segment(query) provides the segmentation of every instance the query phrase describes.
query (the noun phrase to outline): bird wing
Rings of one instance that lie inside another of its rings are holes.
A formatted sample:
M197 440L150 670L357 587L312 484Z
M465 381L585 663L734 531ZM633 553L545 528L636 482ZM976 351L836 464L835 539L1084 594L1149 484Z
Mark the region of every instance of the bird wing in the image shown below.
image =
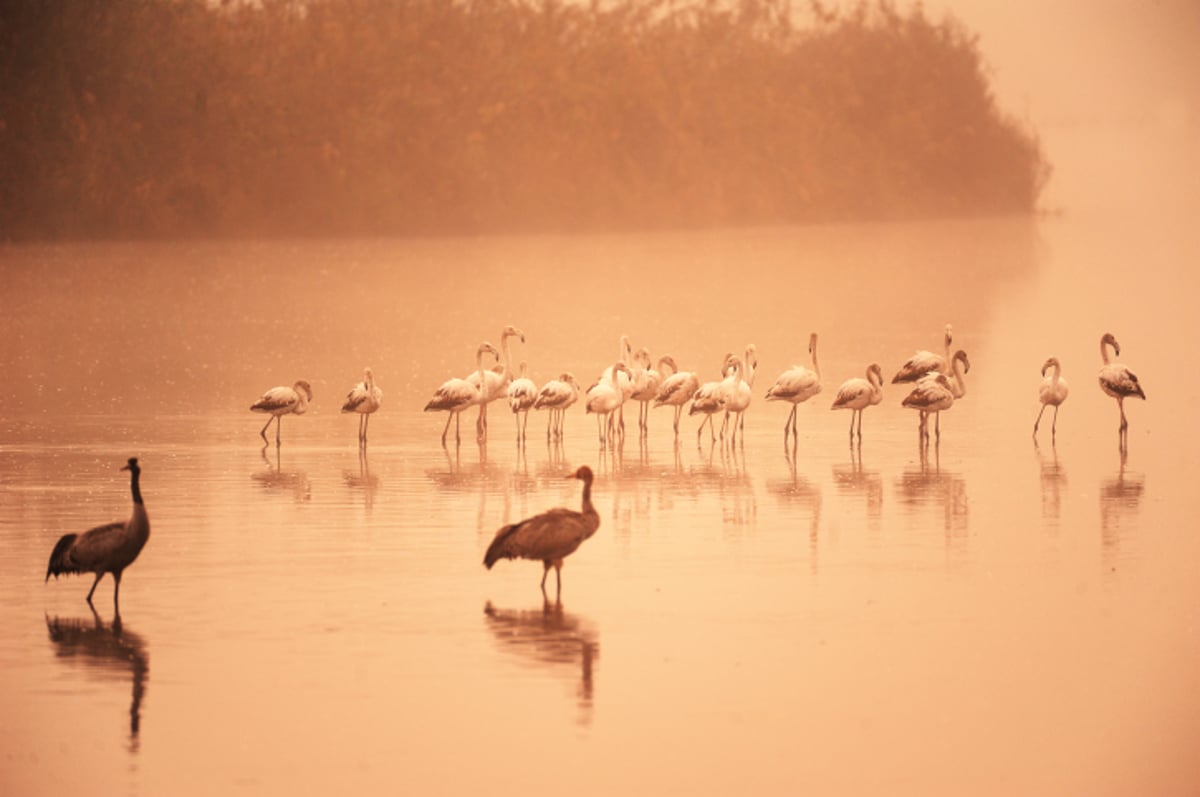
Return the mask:
M489 568L498 560L504 558L521 558L538 560L559 559L573 552L587 536L587 526L581 513L563 508L556 508L532 517L518 523L505 526L498 531L485 556L484 563Z
M369 393L365 384L359 383L347 394L346 399L341 409L342 412L351 412L356 410L371 398Z
M782 399L787 400L819 391L819 380L816 374L808 369L801 366L797 366L784 372L768 392L767 397L771 399Z
M569 386L564 382L557 380L552 380L541 387L533 405L535 409L540 409L544 407L556 407L569 398L571 392Z
M1109 365L1102 369L1099 377L1102 388L1112 396L1139 396L1145 399L1145 395L1136 376L1127 367L1120 365Z
M447 381L440 386L433 397L425 406L424 411L443 410L456 410L477 402L480 394L478 388L466 380L456 378Z
M948 385L948 380L944 375L938 374L935 378L923 379L918 382L912 391L902 402L902 406L911 408L928 410L933 409L939 410L948 408L953 402L953 395Z
M93 528L78 536L67 552L66 562L78 571L84 572L91 571L96 567L105 565L113 554L120 549L125 541L126 523L122 521L118 521Z
M892 383L913 382L931 371L944 371L947 364L943 356L924 350L917 352L902 365L893 378Z
M291 387L276 387L264 393L256 403L252 405L250 409L255 411L272 413L287 410L294 406L299 399L296 393Z
M834 408L840 408L848 406L864 397L872 392L872 388L869 382L863 379L857 378L846 381L840 388L832 406Z
M666 404L681 404L691 398L699 387L697 378L691 372L679 372L668 377L663 383L655 398L655 406Z

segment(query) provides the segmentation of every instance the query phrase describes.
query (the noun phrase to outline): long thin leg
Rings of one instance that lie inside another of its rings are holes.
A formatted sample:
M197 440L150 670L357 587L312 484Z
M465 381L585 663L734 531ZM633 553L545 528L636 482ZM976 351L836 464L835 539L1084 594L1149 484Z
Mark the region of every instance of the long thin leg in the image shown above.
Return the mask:
M281 421L282 415L276 417L276 436L277 448L280 444Z
M104 575L104 571L99 571L96 575L95 579L86 599L89 604L92 604L92 600L93 594L97 586Z
M1055 410L1052 423L1052 441L1056 438L1056 430L1057 416L1059 408L1059 405L1055 405Z
M457 413L452 411L448 414L446 423L444 427L443 432L441 436L441 441L444 447L449 426L452 420L456 418Z
M266 431L274 420L276 419L276 416L270 416L268 420L260 432L260 434L264 442L268 442L268 438L266 436Z
M1119 397L1117 398L1121 419L1119 431L1124 432L1127 430L1128 424L1123 408L1123 397Z
M679 425L680 417L682 409L682 405L675 405L674 431L676 436L678 436L679 430Z
M1043 404L1039 412L1033 428L1033 433L1035 437L1039 427L1040 421L1042 417L1044 412L1048 405L1047 404ZM1057 412L1057 406L1056 408L1056 414Z
M122 572L121 570L112 571L115 582L114 589L114 612L119 615L119 590Z

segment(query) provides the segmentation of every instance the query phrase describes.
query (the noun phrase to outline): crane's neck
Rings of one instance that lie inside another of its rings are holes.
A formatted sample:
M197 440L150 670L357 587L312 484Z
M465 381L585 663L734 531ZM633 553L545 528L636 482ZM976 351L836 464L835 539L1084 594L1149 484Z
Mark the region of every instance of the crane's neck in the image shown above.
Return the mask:
M588 536L590 536L595 532L599 525L599 515L592 502L591 495L592 480L590 477L583 480L582 502L581 513L588 518Z
M136 469L131 469L131 485L132 499L135 506L135 512L138 507L144 508L144 504L142 495L140 491L140 470Z

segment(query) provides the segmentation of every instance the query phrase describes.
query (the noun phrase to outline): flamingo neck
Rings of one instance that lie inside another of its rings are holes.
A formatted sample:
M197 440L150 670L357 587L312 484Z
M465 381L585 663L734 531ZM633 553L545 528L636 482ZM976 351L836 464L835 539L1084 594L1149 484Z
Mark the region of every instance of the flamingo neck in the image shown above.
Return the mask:
M813 369L814 373L820 378L820 372L817 354L817 342L814 338L811 345L811 354Z
M1110 357L1108 351L1108 346L1112 344L1115 355L1116 349L1116 344L1106 338L1101 340L1100 346L1103 363L1106 365L1110 363Z
M954 388L952 391L956 398L962 398L965 394L965 388L964 373L962 369L962 362L960 358L956 357L953 361L952 366L954 377Z

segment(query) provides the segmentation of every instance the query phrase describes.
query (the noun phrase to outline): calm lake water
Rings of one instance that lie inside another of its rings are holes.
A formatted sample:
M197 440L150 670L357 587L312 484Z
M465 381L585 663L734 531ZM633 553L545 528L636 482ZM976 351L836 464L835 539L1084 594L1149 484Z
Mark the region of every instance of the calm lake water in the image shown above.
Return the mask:
M927 224L764 229L630 236L36 246L0 249L5 312L0 322L0 627L2 787L4 794L531 794L1196 794L1200 720L1200 551L1196 408L1200 374L1186 364L1200 330L1194 318L1200 234L1181 214L1144 213ZM756 343L761 361L741 446L711 445L687 416L676 446L667 409L654 410L644 443L632 425L622 448L603 452L581 404L570 410L562 446L546 445L543 415L532 415L527 446L517 447L510 413L492 404L487 446L474 443L474 412L464 415L462 446L439 444L444 417L420 411L440 382L473 369L475 347L511 323L527 334L512 350L539 383L570 369L586 386L617 357L619 335L715 380L723 354ZM848 413L829 411L838 385L878 360L887 378L916 348L940 349L944 323L971 358L966 397L941 419L942 441L923 453L902 386L885 385L884 403L867 411L861 448L847 444ZM94 617L85 602L90 576L41 581L58 536L129 515L128 476L117 469L137 455L153 537L122 583L120 624L114 624L111 578L97 588ZM579 507L580 483L562 476L583 463L595 469L600 531L565 562L561 603L544 605L537 562L480 563L499 526L557 505ZM789 406L762 400L777 374L806 362L809 332L817 330L824 392L798 409L798 452L785 454L782 430ZM1113 331L1150 399L1128 402L1129 445L1118 447L1116 404L1098 390L1099 337ZM281 448L263 447L250 405L265 389L304 378L315 388L309 414L284 419ZM1072 387L1052 446L1046 417L1039 446L1031 438L1042 361L1055 355ZM385 393L364 455L340 400L369 365Z

